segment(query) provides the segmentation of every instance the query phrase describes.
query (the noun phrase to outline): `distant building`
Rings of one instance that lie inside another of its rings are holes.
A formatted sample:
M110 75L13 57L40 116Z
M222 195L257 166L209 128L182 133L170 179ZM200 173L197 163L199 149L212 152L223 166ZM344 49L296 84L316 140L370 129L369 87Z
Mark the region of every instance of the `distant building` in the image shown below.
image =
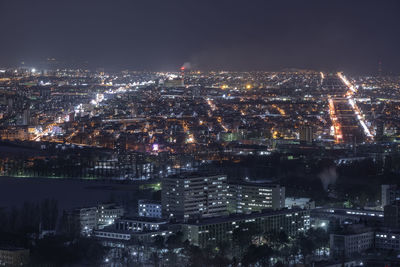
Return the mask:
M228 195L227 193L228 208L229 212L234 213L250 213L256 211L260 211L264 209L271 209L276 210L281 209L285 207L285 188L275 184L260 183L250 182L243 182L233 183L233 182L228 184Z
M26 125L25 126L30 124L30 111L29 109L25 109L23 112L22 117L22 125Z
M167 221L162 219L156 218L150 218L139 217L135 218L126 218L118 219L115 223L115 229L119 230L123 230L132 232L153 231L158 231L162 225L166 225Z
M398 232L380 230L375 233L375 248L378 249L389 250L400 251L400 233Z
M299 133L300 141L308 143L312 143L313 141L313 127L309 126L304 126L300 128Z
M97 218L97 227L101 229L103 227L107 225L113 224L115 220L123 216L124 214L124 209L120 206L116 205L112 203L108 203L110 204L106 204L98 205L97 210L98 213Z
M167 218L175 219L178 221L186 221L190 219L194 219L204 217L208 217L219 216L227 214L227 179L226 175L205 175L194 173L186 173L184 174L176 175L163 179L162 190L162 206L163 216Z
M374 247L374 233L371 229L367 228L358 227L352 229L349 231L344 233L332 234L330 236L330 251L332 257L343 258L351 257L357 255L366 250Z
M399 201L395 201L394 203L384 206L384 223L386 227L393 228L400 228L400 199Z
M311 210L311 215L312 223L317 226L323 223L327 224L340 226L341 225L356 224L362 221L371 225L383 225L384 221L384 216L383 211L367 210L354 209L338 208L317 208Z
M105 226L113 224L115 220L123 216L124 214L124 209L121 207L111 203L107 204L103 204L93 207L76 208L67 214L66 222L68 227L69 231L79 231L81 235L89 235L93 230L98 229L104 228Z
M84 208L74 209L73 214L78 221L80 230L82 234L87 234L91 232L92 230L97 228L97 207L91 207L87 208Z
M386 205L390 205L393 204L396 200L400 200L400 188L396 185L381 185L381 204L383 209Z
M30 255L29 257L30 252L29 249L19 248L1 248L0 246L0 266L23 266L28 264Z
M154 218L137 217L135 218L123 218L116 220L114 224L105 227L94 231L94 236L100 239L104 245L114 247L120 247L124 246L125 242L132 239L134 240L145 241L151 244L153 239L156 235L161 235L166 236L167 232L165 230L167 223L167 221L162 219Z
M170 88L177 87L184 87L184 83L183 79L177 78L178 79L165 80L164 83L164 87Z
M297 207L299 208L306 209L314 209L315 207L315 201L314 201L309 198L286 198L285 201L285 207L289 208L289 209Z
M149 200L139 200L138 203L138 213L140 217L159 218L163 217L162 216L162 209L161 202Z
M384 137L384 133L385 123L382 119L378 119L377 122L377 126L376 130L375 139L378 141L382 141Z

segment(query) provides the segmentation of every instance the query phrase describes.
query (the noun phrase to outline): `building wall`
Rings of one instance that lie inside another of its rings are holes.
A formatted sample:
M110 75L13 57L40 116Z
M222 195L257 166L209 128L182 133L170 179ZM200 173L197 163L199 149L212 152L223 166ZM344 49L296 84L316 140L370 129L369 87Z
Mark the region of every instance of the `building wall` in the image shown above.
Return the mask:
M205 222L194 224L182 224L182 231L184 234L184 239L188 239L193 244L201 247L205 247L210 244L217 244L223 241L231 242L232 238L233 230L244 223L254 223L261 233L270 232L276 232L283 231L290 236L295 236L301 232L308 230L310 227L310 218L308 210L299 210L297 211L286 211L278 213L270 212L272 213L259 214L248 216L244 215L233 218L225 217L222 219L215 222L212 219L209 223Z
M186 221L192 218L210 217L223 215L227 214L227 177L224 175L217 175L215 176L181 176L166 178L163 181L162 198L162 204L163 216L167 218L174 218L180 221Z
M114 223L115 220L123 216L124 214L124 209L121 207L114 204L105 204L103 205L99 205L97 208L97 227L101 229L103 227Z
M149 221L130 219L118 219L115 223L115 227L117 230L130 231L134 232L147 231L155 231L159 230L161 225L166 224L166 221Z
M159 218L163 217L162 216L162 212L161 203L156 203L144 200L139 200L138 203L138 213L140 217Z
M228 210L232 213L250 213L256 211L260 211L264 209L272 209L277 210L285 207L285 188L278 185L247 184L232 184L234 183L228 185Z
M400 251L400 233L380 232L379 231L375 233L375 248L379 249L390 250Z
M29 253L30 253L28 249L1 249L0 247L0 266L20 266L27 265L29 261Z
M374 232L372 231L362 233L354 234L330 234L330 250L333 257L350 257L354 255L362 252L374 246Z

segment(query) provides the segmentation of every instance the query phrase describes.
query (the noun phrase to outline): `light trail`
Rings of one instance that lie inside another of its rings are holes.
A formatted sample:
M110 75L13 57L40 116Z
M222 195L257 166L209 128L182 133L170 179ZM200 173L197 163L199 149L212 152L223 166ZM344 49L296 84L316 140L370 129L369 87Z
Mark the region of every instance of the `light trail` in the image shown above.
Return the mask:
M211 110L212 111L218 110L217 109L217 108L215 104L214 104L210 98L207 98L206 100ZM224 130L226 132L230 131L229 130L229 128L225 126L222 122L222 118L219 117L217 120L220 125ZM209 117L213 116L212 115L211 112L208 112Z
M338 72L337 74L338 76L347 87L351 90L352 94L356 93L358 91L355 88L341 72Z
M346 95L348 99L349 104L353 109L359 122L363 129L364 133L367 137L372 139L374 137L373 136L367 126L364 117L356 104L355 100L353 98L354 95L357 91L355 87L350 82L342 73L338 72L337 74L344 84L348 87L350 91L347 92Z
M333 130L335 141L336 143L340 143L342 141L343 137L342 133L341 126L336 115L335 108L332 98L330 98L328 99L329 105L329 112L333 126Z

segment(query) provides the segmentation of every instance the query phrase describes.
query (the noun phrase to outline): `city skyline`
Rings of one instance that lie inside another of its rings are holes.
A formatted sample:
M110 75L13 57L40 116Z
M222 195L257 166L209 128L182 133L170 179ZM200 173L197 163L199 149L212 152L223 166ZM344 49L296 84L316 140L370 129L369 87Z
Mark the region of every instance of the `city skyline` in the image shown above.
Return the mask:
M400 1L341 0L269 1L206 0L202 1L163 0L84 0L55 1L51 0L0 0L2 35L0 45L0 266L127 266L181 267L386 266L400 266Z

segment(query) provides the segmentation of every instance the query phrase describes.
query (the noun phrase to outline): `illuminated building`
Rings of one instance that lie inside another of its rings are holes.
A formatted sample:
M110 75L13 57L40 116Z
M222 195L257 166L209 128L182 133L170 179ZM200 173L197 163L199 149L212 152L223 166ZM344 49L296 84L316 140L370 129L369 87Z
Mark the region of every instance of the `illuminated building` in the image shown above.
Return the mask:
M300 128L299 137L301 142L312 143L313 141L313 127L309 126L304 126Z
M348 232L335 234L330 234L330 249L332 257L349 257L353 256L358 255L368 249L373 248L374 244L374 233L371 229L367 228L359 227L352 227Z
M108 204L103 204L98 206L97 209L97 218L98 228L102 229L101 228L107 225L113 224L115 220L123 216L124 214L124 209L120 206L118 206L112 203Z
M162 202L163 216L167 218L175 219L178 221L185 221L197 218L219 216L227 214L227 179L226 175L204 175L193 173L188 173L186 174L175 175L164 179L162 185Z
M89 207L79 208L75 209L67 214L66 221L67 226L69 229L69 231L78 231L82 235L89 235L93 230L97 229L101 229L108 225L113 224L115 220L123 216L124 212L123 208L110 203L111 204L105 204L99 205L95 207Z
M264 209L270 209L277 210L285 207L285 188L278 185L269 184L263 183L256 183L242 182L240 183L229 183L228 188L228 211L235 213L250 213L256 211L260 211Z
M162 212L161 203L156 201L146 200L139 200L138 203L138 213L140 217L157 218L161 218L162 216Z
M300 233L306 231L310 228L310 211L308 210L292 209L294 210L268 211L243 215L245 214L232 215L225 217L219 217L204 219L197 222L181 224L181 230L184 235L184 239L188 239L191 244L199 246L202 248L212 245L220 244L223 242L232 242L233 231L242 224L247 223L254 223L256 228L260 230L260 233L277 232L284 231L289 237L294 237Z

